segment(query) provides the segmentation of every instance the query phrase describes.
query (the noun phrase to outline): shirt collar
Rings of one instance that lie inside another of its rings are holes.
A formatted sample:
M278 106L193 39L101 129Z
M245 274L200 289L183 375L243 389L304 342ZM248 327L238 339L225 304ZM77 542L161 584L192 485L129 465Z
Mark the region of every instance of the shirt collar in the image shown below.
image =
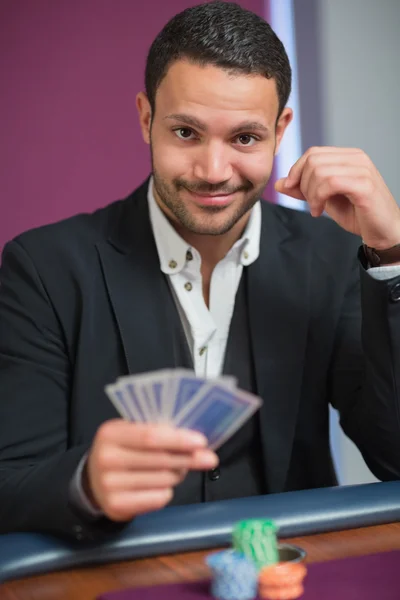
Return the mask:
M177 233L155 200L153 188L153 178L151 177L149 181L147 196L151 223L160 262L160 267L163 273L168 274L179 273L185 265L189 255L197 252ZM243 266L249 265L255 261L259 255L261 228L261 209L260 200L254 206L242 237L234 244L229 253L237 252L238 259Z

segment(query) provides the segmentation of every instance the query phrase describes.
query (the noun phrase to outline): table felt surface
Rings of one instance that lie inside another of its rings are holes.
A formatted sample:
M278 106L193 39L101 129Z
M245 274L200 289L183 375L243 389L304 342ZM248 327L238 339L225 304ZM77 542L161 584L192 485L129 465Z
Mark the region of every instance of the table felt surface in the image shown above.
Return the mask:
M308 571L305 581L305 592L301 600L400 600L400 550L382 553L311 564L307 566ZM203 580L198 582L190 582L138 588L106 593L98 597L98 600L208 600L212 597L210 593L210 581Z

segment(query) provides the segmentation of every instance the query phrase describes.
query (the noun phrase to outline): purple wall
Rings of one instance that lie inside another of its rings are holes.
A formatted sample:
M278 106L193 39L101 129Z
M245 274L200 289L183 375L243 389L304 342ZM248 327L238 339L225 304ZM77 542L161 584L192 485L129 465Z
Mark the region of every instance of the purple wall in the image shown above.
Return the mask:
M84 211L90 211L127 194L148 175L150 166L148 148L141 139L135 108L135 94L142 88L145 59L151 41L171 16L189 6L197 4L199 0L151 0L141 3L131 0L0 0L0 75L1 79L0 112L1 116L0 155L0 249L7 240L24 230ZM263 0L242 0L241 5L263 16L266 4Z

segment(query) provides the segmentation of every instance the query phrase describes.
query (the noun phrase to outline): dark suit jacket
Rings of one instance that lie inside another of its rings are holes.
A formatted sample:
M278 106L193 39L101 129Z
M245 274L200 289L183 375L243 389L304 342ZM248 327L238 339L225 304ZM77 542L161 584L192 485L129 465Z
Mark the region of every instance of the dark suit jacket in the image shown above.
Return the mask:
M104 392L104 386L123 374L174 367L170 324L163 310L168 289L163 278L150 225L145 184L132 195L90 215L80 215L56 224L24 233L5 247L1 271L0 311L0 532L26 530L47 531L91 539L122 527L104 519L93 523L71 507L68 498L69 481L101 422L118 416ZM248 268L248 304L258 392L264 401L260 414L266 479L270 493L335 484L329 444L328 402L340 410L342 428L354 440L376 477L386 480L400 477L400 440L398 388L400 369L400 277L387 281L374 281L357 260L358 238L344 232L328 218L312 219L309 215L263 202L260 258Z

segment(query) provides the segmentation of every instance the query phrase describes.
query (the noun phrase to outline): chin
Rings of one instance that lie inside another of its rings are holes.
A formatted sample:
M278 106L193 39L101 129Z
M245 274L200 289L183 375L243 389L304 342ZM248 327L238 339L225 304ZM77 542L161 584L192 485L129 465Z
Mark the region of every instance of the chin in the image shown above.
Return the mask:
M220 220L212 222L209 220L205 221L199 220L194 219L191 223L182 223L182 225L193 233L200 235L216 236L225 234L233 228L237 221L227 220L222 221Z

